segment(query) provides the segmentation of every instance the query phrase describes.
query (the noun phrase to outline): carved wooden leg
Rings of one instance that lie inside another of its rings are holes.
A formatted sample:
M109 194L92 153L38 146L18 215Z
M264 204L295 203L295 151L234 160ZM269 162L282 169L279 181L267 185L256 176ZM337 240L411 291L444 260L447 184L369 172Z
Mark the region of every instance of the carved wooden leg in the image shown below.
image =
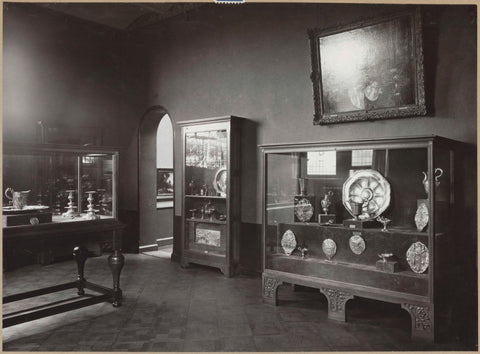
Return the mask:
M113 279L113 300L112 304L114 307L118 307L121 305L122 295L122 291L119 286L120 282L120 274L125 262L125 258L124 257L119 250L115 250L113 254L108 257L108 263L112 273Z
M278 288L282 283L282 282L275 278L263 274L262 276L263 288L263 300L267 303L276 306L277 304L277 294Z
M418 339L432 341L434 340L434 329L433 312L430 306L421 306L405 303L402 304L402 308L408 311L411 317L412 323L412 339Z
M327 297L328 303L328 318L334 320L345 322L346 320L346 302L354 297L352 294L337 289L325 288L321 288L320 291L322 293Z
M73 253L74 258L77 264L77 270L78 274L77 279L77 286L78 290L77 294L80 295L84 295L85 293L84 289L85 285L84 271L86 259L88 258L88 250L83 246L78 246L74 248Z

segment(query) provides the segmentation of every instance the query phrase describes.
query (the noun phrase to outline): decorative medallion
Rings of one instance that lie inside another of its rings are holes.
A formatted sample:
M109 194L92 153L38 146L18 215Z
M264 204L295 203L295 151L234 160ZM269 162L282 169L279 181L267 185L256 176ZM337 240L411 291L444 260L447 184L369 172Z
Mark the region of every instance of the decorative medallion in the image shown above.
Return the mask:
M226 196L227 188L227 178L228 176L226 167L222 167L217 170L217 171L214 177L213 184L213 186L215 190L220 196L225 197Z
M336 243L331 239L325 239L322 244L322 249L326 257L330 260L333 258L336 253L337 249Z
M415 216L415 222L417 229L419 232L423 230L427 225L429 220L429 213L428 208L425 201L422 201L418 203L418 205L417 210Z
M314 208L312 204L309 199L300 197L295 200L294 212L297 219L302 222L306 222L310 220L314 213Z
M344 183L342 193L342 200L345 207L352 216L364 221L373 220L384 212L390 204L390 185L386 179L378 172L370 169L371 170L359 170L353 173ZM355 214L353 205L357 205L361 203L361 211L359 215Z
M409 248L406 253L406 258L409 265L412 270L416 273L424 273L428 267L429 263L429 252L427 247L423 243L419 242L414 242Z
M351 250L354 254L358 255L362 254L365 250L366 246L364 239L362 238L360 234L355 234L349 238L349 245Z
M284 232L284 233L281 240L281 245L284 251L287 256L291 255L292 253L295 249L297 245L295 234L289 229Z

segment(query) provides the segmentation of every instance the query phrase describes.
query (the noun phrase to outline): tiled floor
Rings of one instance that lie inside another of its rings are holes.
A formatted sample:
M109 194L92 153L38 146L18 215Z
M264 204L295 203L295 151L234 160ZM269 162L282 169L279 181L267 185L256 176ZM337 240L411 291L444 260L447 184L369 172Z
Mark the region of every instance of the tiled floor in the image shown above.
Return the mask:
M293 291L291 286L282 286L279 290L280 305L276 307L263 304L261 296L261 277L248 274L226 279L218 269L196 266L186 269L170 261L168 252L160 251L147 254L127 254L121 278L124 300L121 308L113 308L108 302L3 329L3 349L9 351L151 351L158 352L171 351L325 351L475 350L447 337L442 338L440 343L433 345L414 343L410 340L410 317L396 305L358 299L347 302L347 323L339 323L327 319L326 300L318 291ZM76 266L72 260L45 266L29 266L5 273L3 280L3 296L73 280L76 275ZM105 256L88 259L86 266L86 280L111 287L111 277ZM49 301L75 295L74 289L40 298ZM4 313L16 310L17 303L4 305ZM35 303L32 299L23 301L25 307Z

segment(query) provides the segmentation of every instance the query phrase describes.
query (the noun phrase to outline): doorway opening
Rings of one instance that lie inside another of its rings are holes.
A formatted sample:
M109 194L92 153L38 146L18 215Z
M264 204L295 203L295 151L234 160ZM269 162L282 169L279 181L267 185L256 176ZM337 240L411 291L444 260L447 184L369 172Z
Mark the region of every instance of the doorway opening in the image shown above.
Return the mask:
M157 106L148 110L140 124L139 133L139 154L138 158L139 178L139 251L145 253L164 258L171 258L173 243L174 195L173 144L173 126L171 118L163 107Z

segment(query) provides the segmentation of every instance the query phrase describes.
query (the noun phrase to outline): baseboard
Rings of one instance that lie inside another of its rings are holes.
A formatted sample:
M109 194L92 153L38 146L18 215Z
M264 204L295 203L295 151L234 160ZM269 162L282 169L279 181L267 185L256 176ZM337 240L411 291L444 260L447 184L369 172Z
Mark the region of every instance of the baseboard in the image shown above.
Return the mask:
M168 237L164 238L156 239L157 246L160 247L171 245L173 245L173 237Z
M151 245L140 246L139 248L139 252L144 252L157 251L158 249L158 245L156 244L153 244Z

